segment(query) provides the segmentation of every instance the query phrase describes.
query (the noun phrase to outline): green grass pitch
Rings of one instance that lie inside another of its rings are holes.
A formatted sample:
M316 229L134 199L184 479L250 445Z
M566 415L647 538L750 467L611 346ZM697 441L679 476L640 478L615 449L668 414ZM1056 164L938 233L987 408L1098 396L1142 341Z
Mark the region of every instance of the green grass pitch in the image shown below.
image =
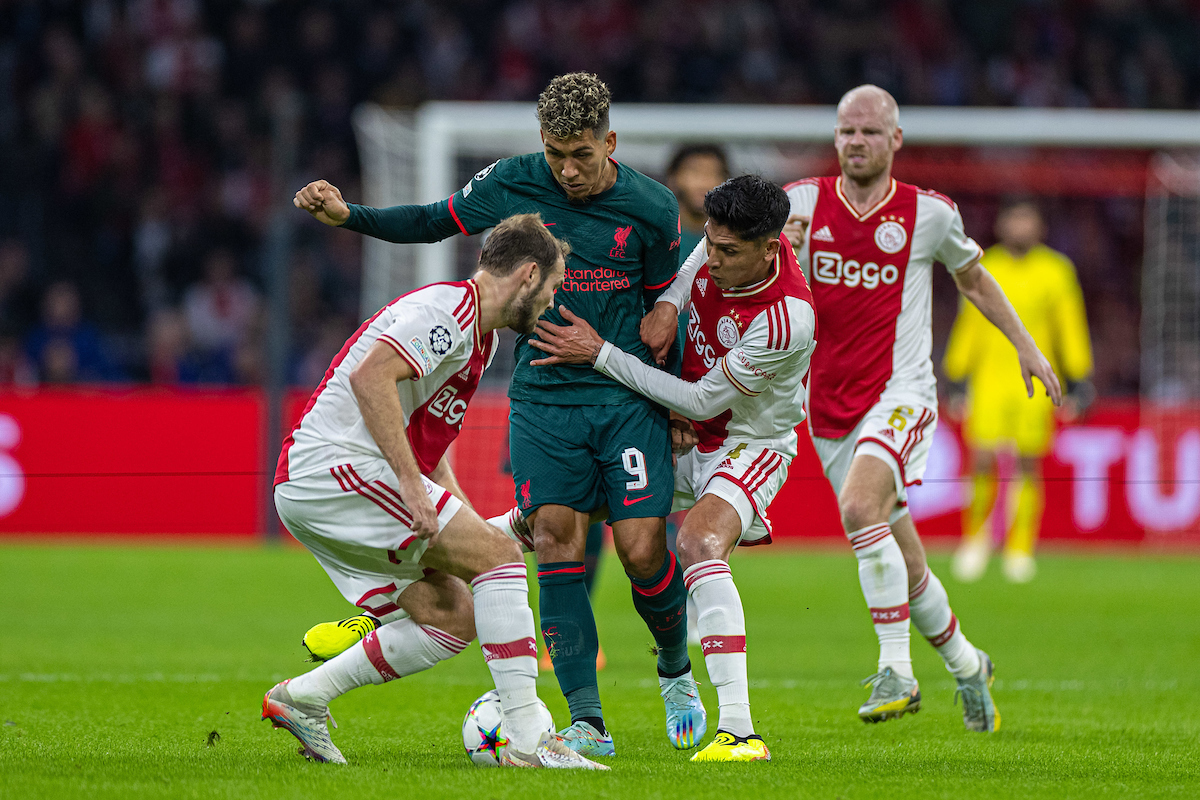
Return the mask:
M733 565L748 617L752 709L775 759L770 763L698 766L667 745L647 632L632 609L627 582L612 556L603 563L595 605L609 667L600 673L602 696L619 751L611 773L591 774L474 769L459 746L459 723L470 702L491 685L477 646L424 674L352 693L333 704L341 727L333 736L351 763L345 767L307 763L297 755L294 739L258 720L261 695L277 680L306 670L298 640L309 625L349 611L315 562L299 548L0 545L0 797L322 798L791 797L1200 797L1200 631L1200 559L1186 556L1046 555L1033 585L1007 586L994 573L970 588L945 581L964 630L997 664L996 696L1003 726L996 735L967 734L953 700L953 682L930 647L914 635L913 652L924 701L919 715L867 727L854 714L866 693L857 680L873 672L876 647L850 553L767 548L735 555ZM540 692L561 724L569 718L552 673L540 677ZM702 690L715 727L716 694L706 685ZM948 576L946 558L933 558L933 568Z

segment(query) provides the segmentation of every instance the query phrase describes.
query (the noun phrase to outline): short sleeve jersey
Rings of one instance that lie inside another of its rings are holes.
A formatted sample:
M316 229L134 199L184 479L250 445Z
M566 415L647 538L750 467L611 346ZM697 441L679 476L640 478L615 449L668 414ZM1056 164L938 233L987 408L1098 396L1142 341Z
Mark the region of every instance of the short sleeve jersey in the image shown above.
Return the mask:
M570 201L560 188L542 154L536 153L500 160L480 171L459 191L443 202L463 235L475 234L514 214L537 212L554 235L572 245L562 286L555 296L555 308L543 317L554 324L565 324L556 307L562 304L593 326L604 339L651 365L654 361L639 336L640 319L669 284L678 269L680 233L677 200L665 186L624 165L619 165L615 186L582 202ZM640 396L587 366L530 366L529 362L545 355L527 343L530 336L520 336L516 346L516 368L508 393L512 399L559 405L604 405L629 402Z
M701 452L712 452L729 441L756 441L794 457L798 448L795 428L804 421L803 398L805 380L816 344L817 324L811 292L786 239L781 239L781 248L769 277L755 285L723 291L713 281L705 264L697 271L691 289L687 335L683 356L682 379L695 383L716 366L744 397L717 417L696 423Z
M850 433L869 410L884 397L936 406L936 386L932 364L932 263L937 260L953 273L971 266L983 255L980 246L966 234L957 206L946 196L892 180L887 195L874 207L859 214L842 192L840 176L805 179L786 186L792 213L810 217L809 229L798 259L810 277L816 309L821 321L822 343L813 356L809 392L809 422L814 436L837 439Z
M395 299L363 324L334 359L285 443L276 469L275 484L323 471L363 456L384 457L365 424L348 377L376 341L390 346L412 369L415 377L397 384L409 441L422 475L431 473L461 429L466 408L495 352L498 332L481 333L478 317L478 289L473 281L433 284Z

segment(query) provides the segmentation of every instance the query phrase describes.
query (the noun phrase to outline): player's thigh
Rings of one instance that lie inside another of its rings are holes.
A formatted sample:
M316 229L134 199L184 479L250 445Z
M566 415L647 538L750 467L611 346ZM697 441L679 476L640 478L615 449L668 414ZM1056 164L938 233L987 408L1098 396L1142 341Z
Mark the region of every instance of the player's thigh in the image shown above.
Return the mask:
M718 497L736 511L740 523L734 544L749 546L770 543L773 529L767 510L786 480L791 459L789 455L756 443L743 443L701 457L707 463L702 471L704 482L697 504L709 497Z
M377 477L377 466L367 461L353 468L353 477L321 473L289 481L276 487L275 500L281 520L294 537L312 553L348 601L378 616L399 612L398 598L407 586L423 577L425 572L417 561L424 545L399 517L402 506L382 499L383 492L356 491L354 487L370 486Z
M1007 391L984 391L978 390L971 392L965 411L962 431L964 440L970 448L991 451L1003 449L1013 440L1014 418L1014 402Z
M475 637L473 597L468 584L462 579L438 570L425 569L425 576L406 587L399 595L398 604L418 624L433 626L469 642Z
M513 401L510 407L510 456L516 493L516 504L524 512L532 512L546 505L561 505L586 514L604 504L599 492L600 478L595 451L589 442L587 414L593 407L561 406Z
M594 407L590 409L590 436L599 466L603 500L608 504L610 523L633 518L663 518L670 512L676 483L671 454L668 416L665 411L646 401L637 400L615 406Z
M864 456L870 456L887 466L892 475L892 505L884 519L894 522L907 511L907 487L920 482L924 475L937 421L937 410L912 400L885 398L868 412L860 425L851 470L839 498L844 518L847 510L870 515L872 525L877 514L872 502L884 496L876 486L878 475L877 466L870 462L860 462ZM852 478L856 481L850 493L846 492ZM856 521L860 523L867 517L857 516Z
M435 542L426 548L420 562L426 567L441 571L469 582L480 574L503 564L518 562L525 565L519 546L496 528L490 525L471 508L463 505L454 516L440 529Z

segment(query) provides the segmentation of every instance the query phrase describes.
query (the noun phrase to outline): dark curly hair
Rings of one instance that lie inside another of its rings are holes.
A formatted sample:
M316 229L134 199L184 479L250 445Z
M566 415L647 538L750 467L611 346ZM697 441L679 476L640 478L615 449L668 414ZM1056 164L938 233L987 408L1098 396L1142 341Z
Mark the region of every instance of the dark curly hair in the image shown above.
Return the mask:
M569 139L580 136L587 130L591 130L597 139L602 139L608 131L611 91L594 73L576 72L554 77L538 98L537 111L540 126L545 132L558 139Z
M790 213L790 203L786 194L778 185L757 175L743 175L726 181L708 192L705 197L705 211L710 221L728 228L741 239L749 241L760 240L767 237L774 238L780 235Z

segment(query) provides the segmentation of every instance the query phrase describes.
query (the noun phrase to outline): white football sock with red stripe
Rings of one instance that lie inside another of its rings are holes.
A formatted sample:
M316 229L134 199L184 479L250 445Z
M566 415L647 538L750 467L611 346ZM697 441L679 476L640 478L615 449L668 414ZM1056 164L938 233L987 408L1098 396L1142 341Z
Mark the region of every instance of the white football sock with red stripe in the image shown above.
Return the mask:
M907 571L902 551L895 539L887 522L849 532L848 537L858 561L860 585L869 608L880 645L879 671L889 667L903 677L913 678L910 650L909 609L907 598Z
M401 619L382 626L341 654L289 682L288 693L297 701L324 707L333 699L355 688L370 684L379 684L428 669L462 651L468 643L432 626L421 625L410 619Z
M923 578L910 592L909 603L912 622L918 630L941 654L949 671L957 678L967 678L975 675L980 667L980 660L975 647L966 639L949 605L947 592L938 578L927 568Z
M728 564L720 559L698 562L684 572L684 582L698 610L698 627L708 675L718 693L719 707L718 729L740 737L750 736L755 733L750 713L746 655L746 633L743 607Z
M533 614L528 603L527 569L525 562L514 562L496 567L480 574L473 581L476 628L482 651L500 697L505 734L517 751L532 754L542 733L550 727L549 712L543 709L536 692L537 664L537 649Z
M523 552L534 552L534 546L531 532L518 507L514 507L504 514L487 519L487 523L497 528L509 538L517 542L521 547Z

